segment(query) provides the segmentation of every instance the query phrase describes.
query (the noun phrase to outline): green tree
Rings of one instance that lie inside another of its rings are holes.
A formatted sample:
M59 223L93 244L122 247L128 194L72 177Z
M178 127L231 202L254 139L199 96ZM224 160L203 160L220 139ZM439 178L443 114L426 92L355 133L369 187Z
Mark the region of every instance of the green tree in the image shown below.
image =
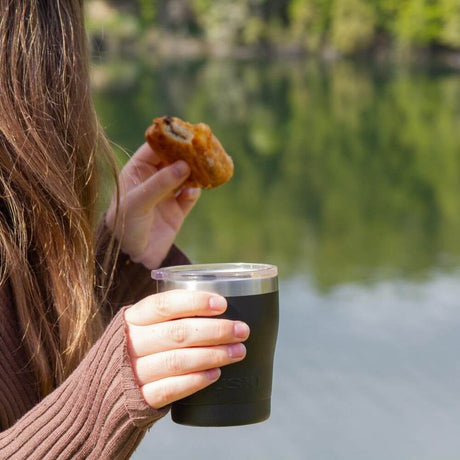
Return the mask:
M227 52L239 47L249 45L254 49L279 49L285 46L295 45L311 52L320 52L330 47L344 54L355 54L379 44L399 44L409 48L437 45L460 49L460 0L172 0L91 0L88 4L97 4L100 11L103 5L111 4L122 16L137 15L146 33L152 26L182 34L201 37L208 42L210 50ZM110 34L117 35L117 29L111 29Z
M331 41L334 46L340 51L346 54L350 54L368 48L372 45L376 26L376 12L373 4L364 0L335 0L332 8Z
M440 7L442 15L442 25L440 35L441 42L449 46L456 48L460 48L460 2L457 0L441 0L441 5Z
M137 69L117 82L121 74L118 66L112 70L114 81L96 92L97 109L114 141L132 150L142 142L144 130L154 116L164 114L178 115L193 122L207 121L235 161L235 175L230 183L214 191L205 191L180 236L180 244L196 262L248 260L277 263L284 277L309 271L320 286L326 289L340 283L392 275L421 276L440 267L460 266L460 213L458 203L460 192L460 79L454 74L412 73L398 69L373 69L353 65L344 60L327 66L310 62L240 62L214 60L206 62L179 62L149 66L142 62Z
M151 25L155 22L158 5L157 4L157 0L137 0L139 9L139 13L141 21L144 27Z
M442 25L442 11L439 0L406 0L401 2L395 22L395 32L398 39L404 44L426 45L440 40Z
M334 0L291 0L289 7L289 15L292 33L294 38L304 44L308 50L318 50L325 42L329 30L331 19L331 6Z
M249 0L222 0L218 1L206 0L194 0L194 5L198 23L201 27L210 45L215 49L225 51L237 45L241 44L245 24L249 17Z

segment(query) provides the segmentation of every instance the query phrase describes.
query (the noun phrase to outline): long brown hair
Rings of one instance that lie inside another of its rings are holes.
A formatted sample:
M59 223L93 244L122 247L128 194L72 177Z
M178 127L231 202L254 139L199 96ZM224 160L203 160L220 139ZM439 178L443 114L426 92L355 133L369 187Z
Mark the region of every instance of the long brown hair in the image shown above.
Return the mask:
M40 386L41 395L47 394L70 374L100 335L104 326L95 292L96 282L94 239L98 176L98 159L102 155L110 157L110 147L97 121L90 96L87 46L84 25L82 0L0 0L0 286L7 282L11 287L26 350Z

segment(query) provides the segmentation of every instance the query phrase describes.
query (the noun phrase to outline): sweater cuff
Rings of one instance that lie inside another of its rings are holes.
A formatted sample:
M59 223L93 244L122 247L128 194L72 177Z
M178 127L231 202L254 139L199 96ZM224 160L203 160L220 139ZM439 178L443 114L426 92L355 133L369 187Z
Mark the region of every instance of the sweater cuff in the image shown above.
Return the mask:
M126 325L122 309L113 319L100 338L93 346L77 368L62 384L28 412L10 428L0 433L0 458L85 459L89 458L106 459L115 459L128 458L137 447L148 428L157 420L166 414L168 408L157 410L153 409L144 401L132 369L126 345Z
M112 256L112 264L114 275L112 283L106 300L108 310L111 311L111 318L122 307L133 304L150 295L156 293L156 285L151 278L151 270L147 269L143 264L132 262L128 255L120 252L114 261ZM104 216L103 215L98 229L97 248L97 265L100 271L111 238L111 232L105 224ZM161 267L173 265L183 265L190 264L189 259L174 245L172 245L161 265Z

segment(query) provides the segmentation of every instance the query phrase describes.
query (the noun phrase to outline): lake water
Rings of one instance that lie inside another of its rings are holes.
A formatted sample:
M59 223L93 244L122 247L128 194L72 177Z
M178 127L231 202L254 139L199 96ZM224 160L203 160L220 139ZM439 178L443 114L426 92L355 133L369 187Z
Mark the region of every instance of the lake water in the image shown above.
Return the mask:
M95 63L93 70L96 106L111 139L130 153L143 141L143 133L153 117L166 114L209 123L235 161L235 176L227 186L205 193L179 235L179 244L195 262L242 261L275 263L280 269L280 327L276 357L271 419L261 424L228 428L195 428L176 425L167 416L149 431L133 458L205 459L458 459L460 455L460 171L460 74L438 69L407 68L344 62L329 64L313 62L216 61L158 62L121 61Z

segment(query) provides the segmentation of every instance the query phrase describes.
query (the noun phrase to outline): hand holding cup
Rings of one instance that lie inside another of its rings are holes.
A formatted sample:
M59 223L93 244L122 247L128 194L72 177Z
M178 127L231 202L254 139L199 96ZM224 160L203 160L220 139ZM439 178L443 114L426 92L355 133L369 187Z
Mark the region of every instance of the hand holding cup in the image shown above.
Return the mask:
M219 295L200 291L172 290L147 297L125 311L128 339L128 349L134 372L144 398L150 406L157 409L197 392L218 380L220 376L220 367L241 361L247 355L243 342L249 337L249 327L244 322L212 317L223 314L227 307L227 300Z

